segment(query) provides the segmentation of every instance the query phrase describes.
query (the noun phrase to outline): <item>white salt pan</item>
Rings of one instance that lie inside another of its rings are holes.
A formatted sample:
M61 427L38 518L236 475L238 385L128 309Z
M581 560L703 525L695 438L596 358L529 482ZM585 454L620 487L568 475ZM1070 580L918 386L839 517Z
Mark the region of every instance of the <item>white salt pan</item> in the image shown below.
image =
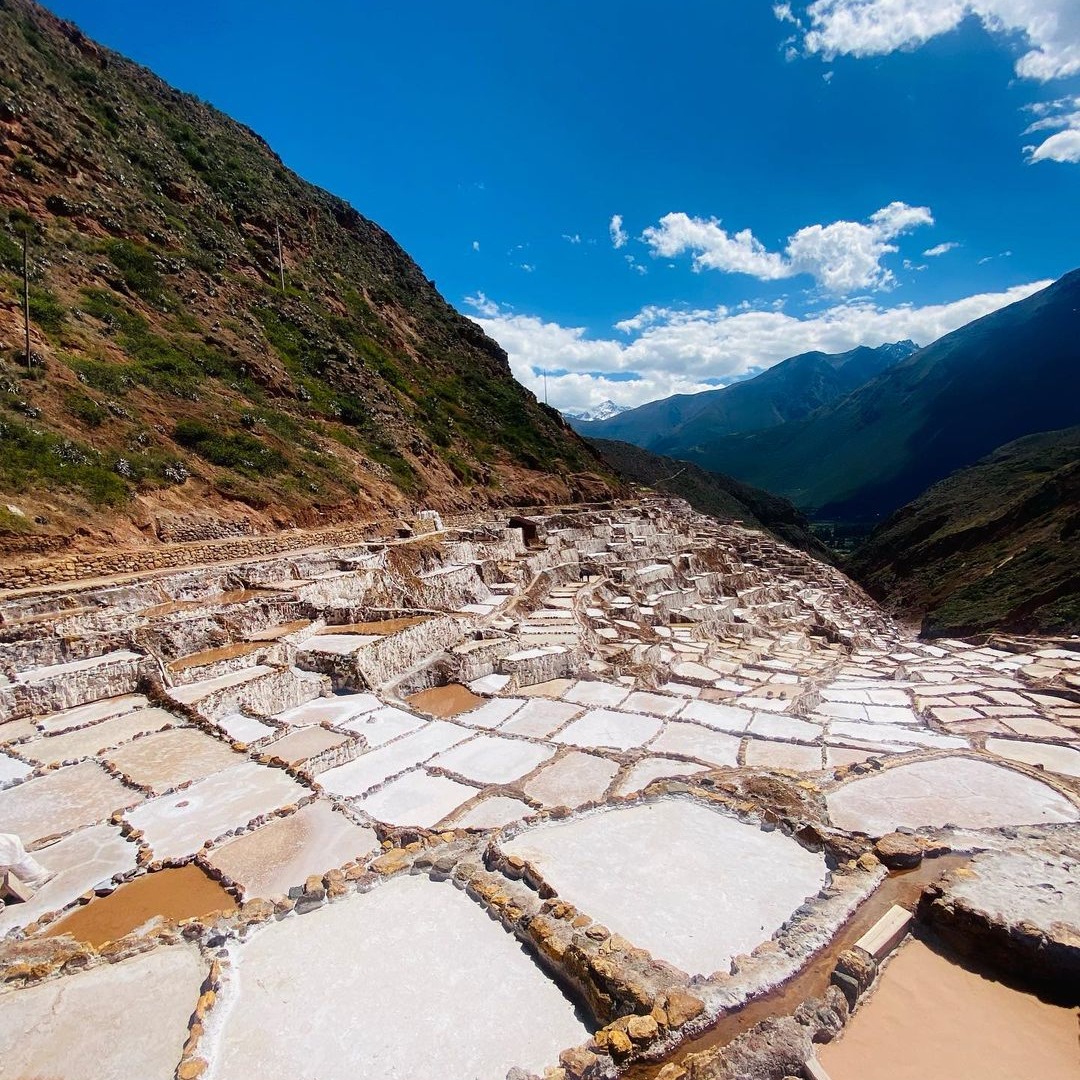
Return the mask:
M377 821L395 825L412 825L430 829L464 803L478 794L477 789L464 785L445 777L430 775L422 770L415 770L400 777L354 804Z
M394 775L426 760L471 736L470 731L457 725L440 721L430 721L414 733L378 749L370 751L352 761L322 773L318 780L326 791L346 797L360 795Z
M688 800L663 800L531 828L504 845L505 850L535 864L561 897L640 947L694 975L728 968L731 959L765 941L807 897L817 893L827 879L823 857L810 853L778 831L768 832Z
M18 990L0 994L0 1007L5 1021L0 1026L0 1059L4 1076L78 1080L91 1076L100 1080L172 1080L187 1033L187 1025L208 966L195 949L184 946L158 948L148 954Z
M144 832L144 840L152 849L156 859L178 858L198 850L206 840L214 839L258 816L297 801L309 793L308 789L296 783L283 770L265 767L250 761L245 761L206 778L185 789L151 800L126 815L131 824Z
M639 714L623 713L606 709L595 709L587 712L580 718L572 722L555 737L556 742L587 747L609 747L622 750L641 745L653 737L662 728L662 721L656 718Z
M992 828L1006 825L1077 821L1080 811L1049 786L1007 768L968 758L951 757L900 765L879 774L853 781L828 796L828 808L834 824L841 829L881 836L900 826L918 827L924 825L939 827L949 824L967 828Z
M531 772L555 753L553 749L522 740L483 735L459 745L433 759L429 765L443 768L483 784L505 784Z
M236 996L225 1023L216 1073L218 1080L318 1078L322 1080L354 1080L358 1077L439 1078L443 1080L501 1080L514 1065L536 1073L557 1061L559 1051L588 1037L571 1004L509 934L452 885L403 877L304 916L266 925L238 950L238 965L229 997Z

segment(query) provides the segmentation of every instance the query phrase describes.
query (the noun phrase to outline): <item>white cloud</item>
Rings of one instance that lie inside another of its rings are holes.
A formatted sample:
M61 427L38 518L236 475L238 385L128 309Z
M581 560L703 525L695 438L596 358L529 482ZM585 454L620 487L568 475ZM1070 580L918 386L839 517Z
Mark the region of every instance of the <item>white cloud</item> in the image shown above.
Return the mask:
M483 291L479 291L472 296L465 297L465 303L471 307L483 317L496 317L500 312L500 308L498 304L488 298Z
M818 53L830 59L842 53L860 57L886 54L902 48L913 48L957 28L969 16L979 19L990 33L1022 35L1026 49L1014 65L1019 76L1045 81L1080 73L1080 7L1075 0L814 0L806 9L807 24L802 41L807 53Z
M534 392L543 395L543 371L566 371L564 375L548 375L548 399L559 408L586 408L609 399L621 404L637 405L676 393L694 393L715 387L715 380L726 383L805 351L842 352L861 344L873 346L907 338L926 344L958 327L1049 285L1046 280L995 293L974 295L949 303L917 307L905 304L886 309L868 300L848 301L800 318L775 309L715 309L683 310L652 306L614 325L621 337L591 338L583 327L568 327L500 307L482 293L466 300L479 314L475 321L507 350L515 377Z
M476 252L480 252L480 244L478 240L474 240L471 245L473 250Z
M657 226L647 228L641 236L656 257L672 257L692 251L694 270L710 269L748 274L762 280L778 280L806 273L831 293L842 295L862 289L887 287L894 280L891 272L882 265L882 258L899 250L890 241L914 228L934 224L930 209L894 202L872 214L868 222L837 221L827 225L814 224L801 229L789 237L784 252L771 252L747 228L731 235L717 219L693 218L682 212L665 214Z
M962 246L959 243L950 241L938 244L922 252L924 257L939 257Z
M578 234L566 234L562 234L562 239L573 245L579 245L581 242L581 236Z
M1029 162L1048 161L1080 163L1080 96L1039 104L1033 110L1039 118L1025 130L1025 134L1047 131L1055 132L1037 145L1026 147Z
M628 235L623 227L623 219L621 214L616 214L612 216L609 225L609 232L613 246L617 249L624 247L628 240Z
M802 43L807 54L819 54L829 61L842 53L858 57L882 55L901 49L916 48L935 37L956 29L968 16L978 19L989 33L1019 37L1025 49L1015 62L1016 75L1042 82L1080 74L1080 2L1076 0L813 0L806 8L806 24L793 14L789 5L774 6L774 13L781 21L794 23L802 34ZM1044 126L1056 132L1037 145L1024 147L1030 161L1080 162L1080 107L1074 99L1075 112L1063 114ZM1038 123L1028 130L1040 130Z

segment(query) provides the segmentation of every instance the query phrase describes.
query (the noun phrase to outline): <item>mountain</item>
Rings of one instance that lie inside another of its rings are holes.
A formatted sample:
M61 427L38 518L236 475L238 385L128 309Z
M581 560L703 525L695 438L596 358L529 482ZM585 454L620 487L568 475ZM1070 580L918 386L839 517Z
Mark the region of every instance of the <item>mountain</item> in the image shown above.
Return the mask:
M338 198L301 180L252 131L107 49L28 0L0 0L0 521L0 543L8 550L42 550L71 543L152 540L177 519L219 520L253 530L391 513L419 505L451 510L489 503L532 503L611 494L601 461L562 419L512 379L503 348L453 309L392 237ZM29 234L33 370L24 365L21 270L23 233Z
M682 452L726 434L759 430L806 417L816 409L838 400L918 349L914 342L904 341L873 348L862 347L840 354L811 352L791 357L749 380L693 395L677 395L647 404L600 422L572 424L578 431L590 437L624 440L657 452L681 456Z
M1032 433L1080 424L1080 271L1072 271L1042 291L965 326L900 361L840 401L809 416L767 430L713 439L683 453L705 468L727 472L745 482L781 494L820 518L871 520L885 516L916 497L930 485L1010 441Z
M623 479L683 498L698 511L722 521L736 521L768 531L787 544L805 551L824 561L832 561L831 553L812 533L807 519L787 500L748 486L730 477L706 471L693 464L658 455L628 443L608 440L592 440L593 444L611 468Z
M591 409L581 410L565 409L561 411L563 416L571 421L584 422L593 422L607 420L625 412L631 407L619 405L610 400L606 400Z
M1028 632L1069 633L1080 631L1080 425L1069 429L1032 435L1002 446L974 465L950 475L891 516L854 555L847 569L877 597L900 610L923 619L923 631L930 634L962 634L999 627Z

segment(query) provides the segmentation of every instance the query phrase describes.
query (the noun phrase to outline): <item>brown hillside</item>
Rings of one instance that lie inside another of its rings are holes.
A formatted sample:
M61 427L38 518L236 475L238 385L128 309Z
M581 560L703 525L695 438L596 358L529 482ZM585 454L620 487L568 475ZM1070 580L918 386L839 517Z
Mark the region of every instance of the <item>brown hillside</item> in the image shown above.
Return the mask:
M492 504L547 502L607 495L611 481L605 466L558 416L512 379L504 350L453 309L389 235L339 199L299 179L255 133L82 35L28 0L0 0L0 552L12 553L180 538L223 522L239 532L385 515L421 505L447 510ZM33 368L26 370L22 328L22 234L29 233ZM285 289L280 288L277 229L282 238Z

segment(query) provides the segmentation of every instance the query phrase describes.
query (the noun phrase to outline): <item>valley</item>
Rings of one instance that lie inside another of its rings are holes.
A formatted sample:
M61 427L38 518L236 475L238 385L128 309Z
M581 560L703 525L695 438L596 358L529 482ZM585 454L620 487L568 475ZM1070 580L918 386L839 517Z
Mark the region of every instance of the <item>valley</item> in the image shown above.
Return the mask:
M1073 24L1034 5L964 13L964 25L911 38L916 0L687 6L673 16L600 0L595 8L366 5L122 4L0 0L0 1076L20 1080L354 1080L358 1077L518 1080L991 1080L1073 1078L1080 1070L1080 287L1073 215L1050 219L1080 126L1069 97L1043 101L1031 86L1072 78ZM1002 107L979 50L1024 46ZM1023 159L996 167L988 148L1016 153L1015 116L1027 116ZM983 116L993 102L1012 118L1004 136Z

